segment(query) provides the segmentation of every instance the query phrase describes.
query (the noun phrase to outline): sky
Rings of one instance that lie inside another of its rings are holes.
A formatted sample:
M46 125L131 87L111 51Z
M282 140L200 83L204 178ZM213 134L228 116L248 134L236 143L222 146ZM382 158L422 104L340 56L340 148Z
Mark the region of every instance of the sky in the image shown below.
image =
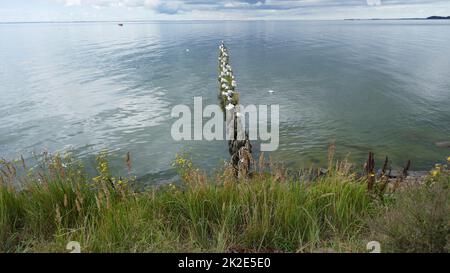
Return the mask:
M282 19L303 20L324 20L357 18L361 19L374 18L398 18L427 17L433 15L450 16L450 0L0 0L0 22L73 21L105 21L154 20L241 20L245 19L256 20L278 20Z

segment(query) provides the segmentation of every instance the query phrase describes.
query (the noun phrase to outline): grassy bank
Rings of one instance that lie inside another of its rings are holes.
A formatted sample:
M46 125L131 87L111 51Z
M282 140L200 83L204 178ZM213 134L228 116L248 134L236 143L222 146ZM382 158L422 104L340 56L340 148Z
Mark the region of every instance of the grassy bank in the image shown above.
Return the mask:
M262 157L256 165L253 177L247 180L236 181L227 166L211 177L195 168L189 160L179 157L174 161L184 183L177 185L168 185L141 192L133 192L133 179L112 176L105 155L99 155L97 164L98 176L89 178L81 164L69 157L44 156L39 167L30 170L23 162L12 163L2 162L0 180L0 252L67 252L66 245L69 241L79 241L83 252L258 252L310 252L314 251L365 252L367 242L373 240L380 241L383 251L416 252L449 252L450 177L446 166L438 166L423 185L399 188L395 191L388 187L376 188L368 193L366 178L357 178L348 163L332 164L327 174L311 180L310 175L291 177L277 164L265 163Z

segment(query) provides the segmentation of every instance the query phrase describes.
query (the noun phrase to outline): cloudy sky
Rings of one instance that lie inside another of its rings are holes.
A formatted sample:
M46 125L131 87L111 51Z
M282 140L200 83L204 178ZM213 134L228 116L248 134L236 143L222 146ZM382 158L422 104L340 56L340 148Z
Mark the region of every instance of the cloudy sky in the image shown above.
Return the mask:
M240 19L333 19L358 18L389 18L412 17L426 17L432 15L450 15L450 0L0 0L0 22L23 21L57 21L90 20L192 20L225 19L229 20Z

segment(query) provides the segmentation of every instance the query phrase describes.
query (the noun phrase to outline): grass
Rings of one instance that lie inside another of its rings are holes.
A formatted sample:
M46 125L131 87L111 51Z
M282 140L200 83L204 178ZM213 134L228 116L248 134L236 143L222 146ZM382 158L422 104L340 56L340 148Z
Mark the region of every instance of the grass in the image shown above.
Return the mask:
M389 247L389 251L448 251L448 211L449 199L435 190L426 193L420 188L385 194L393 198L379 198L379 194L368 193L366 178L359 178L338 163L325 175L312 181L306 177L290 178L283 169L274 164L265 164L261 158L252 177L246 180L237 181L230 175L231 171L226 167L215 175L208 176L193 166L189 160L179 157L174 161L184 182L179 185L166 185L143 192L132 191L133 179L111 176L106 155L100 154L97 161L98 176L92 178L87 175L82 165L70 157L50 156L46 155L38 168L30 170L24 164L2 162L0 181L0 252L67 252L66 245L69 241L79 241L83 252L311 252L316 251L363 252L368 241L376 237ZM414 216L404 207L405 202L413 206L416 195L423 196L420 204L428 204L434 209L416 209L428 222L422 225L418 236L400 237L415 229L416 223ZM448 188L450 180L447 170L441 170L438 176L432 176L430 184ZM396 221L403 217L410 217L404 223ZM435 245L434 233L439 238L439 246ZM425 238L430 238L423 247L421 243Z
M397 194L394 205L384 207L373 220L368 223L377 238L383 238L385 251L394 252L406 252L439 253L450 252L450 176L445 166L438 166L432 172L432 177L428 180L426 184L420 187L414 187Z

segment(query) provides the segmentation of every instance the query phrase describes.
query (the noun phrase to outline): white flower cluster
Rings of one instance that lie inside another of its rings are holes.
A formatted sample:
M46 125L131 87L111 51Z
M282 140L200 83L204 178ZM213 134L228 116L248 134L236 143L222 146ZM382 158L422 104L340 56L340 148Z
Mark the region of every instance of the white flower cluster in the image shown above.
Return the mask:
M219 75L220 91L222 97L226 103L225 109L229 111L235 108L237 101L233 102L233 96L235 92L236 84L235 78L233 74L232 69L229 63L229 56L228 51L223 42L222 42L220 46L219 63Z

